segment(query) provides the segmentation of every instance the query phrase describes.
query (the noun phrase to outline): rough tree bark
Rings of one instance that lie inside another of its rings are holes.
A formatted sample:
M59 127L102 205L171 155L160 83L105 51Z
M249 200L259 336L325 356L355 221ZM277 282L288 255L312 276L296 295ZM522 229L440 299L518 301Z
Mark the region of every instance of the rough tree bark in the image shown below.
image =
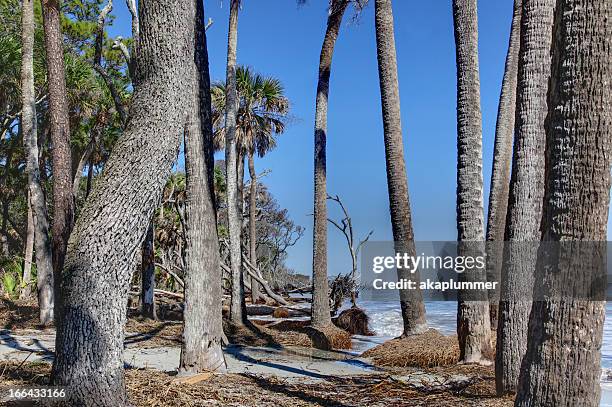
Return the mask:
M518 56L520 44L520 25L522 10L522 0L515 0L508 48L498 110L494 147L486 236L487 244L487 281L500 281L503 256L503 246L506 224L512 154L515 124L517 78L518 68ZM495 335L498 319L499 290L490 291L489 302L491 329Z
M527 332L529 316L532 306L531 295L533 286L538 247L537 243L541 238L540 222L544 195L545 152L546 138L545 121L548 113L547 98L551 68L551 51L555 0L524 0L521 22L516 118L516 137L513 155L512 173L505 239L508 243L503 256L502 280L499 325L497 334L496 373L496 386L499 394L514 392L517 386L521 362L527 346Z
M141 314L143 317L155 320L157 319L154 294L155 286L155 257L154 234L154 223L151 219L141 251L141 298L140 302L141 308Z
M333 0L330 7L325 35L321 49L316 100L314 140L314 215L313 240L313 274L312 325L318 327L326 326L331 324L331 317L329 304L327 262L327 203L326 174L326 154L327 120L329 87L332 61L335 44L339 34L343 16L349 4L349 0Z
M542 301L535 301L530 315L527 351L522 364L515 406L598 406L600 395L601 350L605 309L605 265L608 215L610 198L610 174L612 154L612 18L612 3L608 0L558 0L555 13L551 83L546 131L546 189L542 219L543 241L562 242L575 252L541 250L538 256L538 275L535 283L537 292L543 293ZM598 293L597 297L585 297L584 286ZM579 256L581 248L586 248L591 256Z
M246 307L244 299L244 289L242 269L241 240L241 231L242 223L239 215L241 202L238 201L238 181L237 170L238 156L236 137L237 92L236 85L236 63L238 16L240 0L231 0L229 21L226 78L226 117L225 121L226 137L226 149L225 153L228 217L228 223L230 254L231 280L232 284L230 310L230 320L235 324L244 324L246 320Z
M26 162L25 170L28 176L28 185L34 224L34 238L35 258L37 269L37 282L39 313L39 317L41 325L49 325L53 323L54 317L54 285L52 255L45 197L40 180L39 155L37 129L37 120L34 87L33 54L35 28L34 23L34 0L23 0L22 30L22 63L21 72L22 94L22 111L21 122Z
M53 192L53 212L52 233L54 281L56 294L55 313L61 308L61 298L57 295L60 288L62 270L65 258L68 241L72 230L74 218L74 198L72 192L72 160L70 144L70 135L68 105L65 80L65 74L63 52L63 39L60 22L61 18L60 0L43 0L42 4L48 83L48 90L50 134L52 144Z
M250 180L249 212L249 257L251 264L255 267L257 267L257 232L256 227L257 183L257 176L254 163L254 152L249 151L248 156L248 164ZM261 292L259 283L253 278L251 278L251 291L252 303L256 304L261 297Z
M399 86L394 31L394 20L391 0L375 0L375 17L379 80L380 84L385 147L386 166L392 228L396 251L400 253L408 253L411 257L416 255L410 205L404 153L401 120ZM425 307L420 289L411 290L405 289L399 291L403 326L402 337L421 333L427 330ZM413 273L405 269L397 269L398 279L412 280L419 286L419 270Z
M186 238L185 257L186 270L185 279L185 301L183 343L180 362L180 370L185 372L224 371L226 367L221 347L223 335L222 322L222 275L220 264L214 195L214 156L209 68L206 37L204 25L204 11L202 2L197 0L196 25L195 64L192 64L190 75L192 93L191 98L193 104L185 135L186 188L187 195L185 213L185 234Z
M458 131L457 142L458 146L457 173L457 214L459 254L477 257L484 255L484 225L482 159L482 120L480 104L480 87L478 53L478 24L476 0L453 0L453 9L457 67L457 109ZM460 353L460 361L465 363L482 362L485 354L490 351L491 337L488 301L485 295L475 297L475 293L459 291L457 325ZM464 281L486 281L486 269L471 268L458 276Z
M193 61L195 6L193 0L180 0L169 2L154 0L141 0L139 4L141 22L136 64L140 80L134 94L127 128L115 146L84 207L71 237L63 275L62 292L64 300L63 315L57 330L55 359L52 372L52 380L55 385L69 386L67 404L73 406L123 406L127 404L123 366L123 342L130 280L137 256L152 216L161 199L163 189L177 155L184 124L191 107L183 103L191 94L184 82Z

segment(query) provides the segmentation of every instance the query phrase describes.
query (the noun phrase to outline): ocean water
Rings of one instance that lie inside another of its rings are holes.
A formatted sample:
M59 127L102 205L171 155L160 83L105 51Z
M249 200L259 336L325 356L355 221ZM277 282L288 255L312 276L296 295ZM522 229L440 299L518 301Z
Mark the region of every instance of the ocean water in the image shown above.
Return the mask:
M365 301L358 301L358 305L364 309L370 318L370 328L376 332L376 337L359 337L358 345L356 351L360 352L384 342L389 339L399 336L402 330L402 322L398 301ZM602 356L601 363L602 367L601 384L602 391L601 406L612 407L612 303L606 305L606 315L602 348ZM427 318L429 326L447 335L456 334L456 321L457 303L452 301L433 301L426 303Z

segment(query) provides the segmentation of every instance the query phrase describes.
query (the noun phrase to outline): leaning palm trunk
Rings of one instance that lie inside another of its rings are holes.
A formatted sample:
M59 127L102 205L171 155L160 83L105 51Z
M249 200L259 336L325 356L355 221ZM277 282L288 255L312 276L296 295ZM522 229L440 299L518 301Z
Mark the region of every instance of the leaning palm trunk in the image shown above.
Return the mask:
M73 406L124 406L128 404L124 376L123 347L128 292L135 259L143 241L151 218L161 199L163 189L177 155L182 131L191 107L183 103L192 94L184 82L189 76L190 67L194 62L194 35L195 5L191 0L180 0L169 2L154 0L140 0L141 29L135 64L140 77L130 106L130 120L124 133L115 146L81 213L71 238L63 274L62 289L64 312L58 326L56 342L56 355L52 372L53 384L70 387L67 404Z
M551 81L546 129L546 188L542 220L543 242L557 242L559 251L544 247L538 254L538 273L534 292L543 294L533 304L529 322L528 347L522 364L515 406L595 407L599 405L600 392L601 350L605 312L607 223L610 198L612 153L612 18L612 3L608 0L561 0L556 3Z
M34 226L34 238L35 258L37 269L37 280L39 317L41 325L50 325L54 318L54 291L52 255L49 234L49 228L45 198L40 179L38 139L37 134L37 120L34 90L33 55L34 37L34 17L33 0L23 0L22 30L22 68L21 72L22 92L22 112L21 123L26 159L26 169Z
M551 47L555 0L525 0L521 22L520 64L518 74L516 133L505 239L508 243L503 258L502 283L499 322L497 334L496 374L496 386L499 394L514 392L517 386L521 361L526 350L528 322L532 304L531 297L537 258L537 243L541 238L540 222L544 195L545 151L546 139L545 121L548 113L547 98L551 67L550 51Z
M487 245L487 281L500 282L503 256L503 244L506 225L506 220L510 180L510 173L515 122L518 57L520 42L520 25L522 9L522 0L515 0L513 12L512 24L498 111L494 148L486 235ZM499 290L492 290L489 296L491 329L494 335L497 329L499 294Z
M231 277L231 291L230 320L236 324L242 324L246 322L246 311L242 270L241 264L242 260L241 249L241 224L238 194L237 158L236 127L237 101L236 78L236 56L239 0L231 0L229 23L226 82L226 115L225 119L226 149L225 153L227 194L227 203Z
M214 196L214 183L213 174L214 166L212 120L207 46L204 25L204 12L202 2L198 1L196 18L196 63L190 71L193 108L188 120L185 136L185 155L187 196L185 211L185 233L186 237L185 260L186 267L185 282L185 299L183 344L181 352L180 369L187 372L225 371L225 362L221 347L223 333L222 328L222 277L220 265Z
M478 54L478 24L476 0L454 0L453 5L457 66L457 112L458 126L457 211L459 255L476 257L484 255L484 221L483 198L482 157L482 124L480 104L480 88ZM490 350L491 344L490 324L487 294L459 291L457 326L461 361L466 363L481 362ZM473 267L458 276L464 281L486 281L486 270Z
M53 217L52 230L54 282L56 293L56 313L61 307L61 298L57 296L61 281L61 275L68 243L74 220L74 199L72 191L72 158L70 144L70 137L68 104L65 80L63 38L61 30L61 10L59 0L43 0L42 4L45 44L45 50L48 78L48 90L50 134L53 147L52 151L53 183Z
M391 219L396 251L414 256L416 255L406 174L401 123L400 102L393 20L393 14L391 0L375 0L375 13L378 65L381 94L387 174ZM400 289L400 300L403 323L403 337L424 332L427 328L424 304L421 291L417 288L416 290ZM398 279L403 279L415 281L418 288L419 280L418 270L413 274L407 269L398 269Z
M248 159L248 163L250 179L249 215L249 254L250 262L256 269L257 265L257 241L256 218L257 190L257 175L255 171L254 158L254 152L249 151ZM251 278L251 291L252 303L256 304L261 297L260 284L253 278Z
M335 45L340 29L343 16L349 3L349 0L335 0L331 2L327 23L327 27L321 51L316 100L314 154L314 224L313 247L313 275L312 326L323 326L331 324L331 318L328 293L329 289L327 269L327 213L326 160L327 118L329 87L332 59Z

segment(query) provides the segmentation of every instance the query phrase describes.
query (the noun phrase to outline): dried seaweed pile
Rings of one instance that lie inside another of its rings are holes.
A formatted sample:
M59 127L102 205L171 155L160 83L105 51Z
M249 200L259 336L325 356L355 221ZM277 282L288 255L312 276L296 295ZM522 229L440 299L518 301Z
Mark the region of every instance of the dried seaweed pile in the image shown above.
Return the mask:
M456 336L445 336L433 328L424 333L400 339L394 339L367 351L362 354L363 357L371 358L375 365L386 367L388 366L399 367L419 367L423 368L456 364L459 359L459 349Z
M325 350L338 349L351 349L352 344L351 335L347 332L332 325L322 329L316 329L307 325L308 321L284 321L277 323L264 325L236 326L224 321L224 330L230 342L230 343L254 346L297 346L312 347Z

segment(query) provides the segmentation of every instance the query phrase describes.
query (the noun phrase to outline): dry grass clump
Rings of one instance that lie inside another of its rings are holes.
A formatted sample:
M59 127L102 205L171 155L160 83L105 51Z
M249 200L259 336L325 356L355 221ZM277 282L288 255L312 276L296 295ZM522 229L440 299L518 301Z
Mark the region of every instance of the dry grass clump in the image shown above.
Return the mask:
M380 366L407 367L429 367L442 366L456 364L459 360L459 350L457 336L445 336L433 328L422 334L415 335L400 339L393 339L363 353L362 357L371 358L374 364Z
M334 325L329 325L323 328L316 328L308 327L304 329L310 329L313 334L312 339L314 335L323 334L320 337L322 345L321 349L331 350L332 349L351 349L352 345L351 334L344 330L339 328Z

